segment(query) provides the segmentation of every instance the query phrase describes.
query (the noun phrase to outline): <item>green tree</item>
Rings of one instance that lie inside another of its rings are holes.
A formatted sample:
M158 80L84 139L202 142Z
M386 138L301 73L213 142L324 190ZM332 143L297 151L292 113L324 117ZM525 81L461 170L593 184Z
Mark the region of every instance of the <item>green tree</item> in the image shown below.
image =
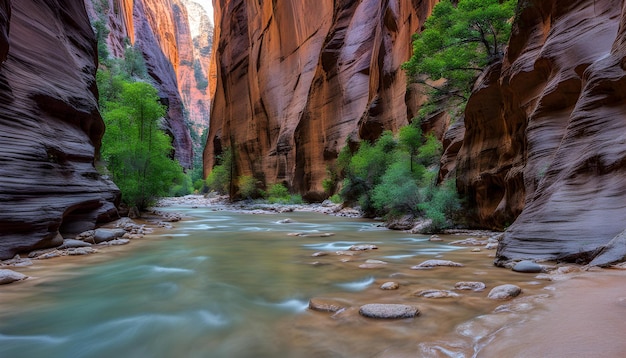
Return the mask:
M459 0L457 6L455 1L443 0L435 6L431 15L425 23L423 31L414 36L412 58L402 66L407 72L412 81L423 83L432 86L436 94L446 94L460 97L465 103L474 80L487 64L501 59L511 31L511 20L514 16L517 0ZM425 80L438 80L443 78L446 84L439 86Z
M155 198L166 195L175 181L182 181L182 169L179 164L169 157L172 151L171 140L159 127L160 121L165 113L164 107L158 102L159 98L156 89L148 83L140 82L123 82L121 91L115 101L106 102L101 110L107 129L103 138L102 151L102 157L105 161L114 181L122 191L122 201L131 207L137 207L140 211L149 206Z
M398 135L400 147L405 150L410 154L410 171L413 172L414 158L418 155L419 151L422 141L422 130L416 125L412 124L400 128Z
M218 156L217 164L213 168L207 177L206 182L208 189L223 195L230 193L230 189L232 176L231 175L233 163L232 155L230 150L225 150L222 154Z

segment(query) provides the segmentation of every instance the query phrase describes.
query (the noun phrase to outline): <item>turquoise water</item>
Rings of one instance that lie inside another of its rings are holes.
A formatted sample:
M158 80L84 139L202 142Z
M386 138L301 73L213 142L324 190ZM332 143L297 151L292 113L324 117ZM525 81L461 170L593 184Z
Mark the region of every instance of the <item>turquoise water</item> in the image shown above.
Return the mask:
M478 294L452 304L424 300L413 295L414 290L428 286L445 288L460 280L469 280L481 274L486 281L498 280L503 270L494 269L486 255L469 257L465 248L429 242L426 237L379 229L372 221L341 218L311 213L290 213L278 215L253 215L205 209L175 208L191 218L175 224L176 228L143 240L136 248L134 243L113 254L101 253L101 258L92 263L62 268L64 274L46 279L32 279L27 291L6 302L11 289L1 289L0 300L5 296L0 317L0 357L331 357L392 356L398 346L402 352L417 352L419 342L444 338L460 323L494 309L494 304L478 300ZM419 305L423 315L415 319L382 322L365 319L357 314L359 305L373 302L393 302ZM459 259L461 250L470 269L408 270L410 266L431 258ZM351 308L338 315L309 311L307 307L309 298L327 297L345 300ZM378 245L381 249L352 256L339 256L333 253L362 243ZM379 269L359 269L366 259L384 260L389 264ZM380 283L392 280L400 280L402 289L394 292L379 290ZM311 257L317 251L332 251L329 256ZM291 218L294 223L280 224L278 220ZM288 235L296 232L310 234L306 237ZM322 233L334 233L328 237L318 237Z

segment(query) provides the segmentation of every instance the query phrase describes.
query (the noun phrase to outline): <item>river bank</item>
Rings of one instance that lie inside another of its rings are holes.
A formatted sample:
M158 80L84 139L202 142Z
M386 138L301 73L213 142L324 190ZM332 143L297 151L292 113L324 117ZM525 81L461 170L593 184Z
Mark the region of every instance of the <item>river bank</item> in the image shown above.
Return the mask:
M15 310L15 302L27 302L32 292L60 291L62 281L72 280L91 267L138 256L159 246L166 245L155 257L165 257L175 250L182 250L181 257L150 266L140 259L138 267L149 268L149 278L163 281L128 296L157 293L151 300L165 298L181 306L192 297L218 294L232 284L221 284L206 292L192 292L189 297L174 299L179 281L205 275L215 269L216 278L242 271L241 280L265 292L251 301L247 300L235 312L251 304L266 307L295 307L298 314L269 328L258 322L249 322L256 330L243 329L227 339L236 347L265 330L278 329L276 340L283 347L291 347L292 341L298 344L290 356L306 356L304 347L316 346L316 352L338 356L366 356L371 351L372 343L363 343L363 337L368 337L378 349L368 357L413 357L472 356L471 350L481 357L559 356L561 344L578 344L602 357L604 352L620 352L622 345L611 341L611 332L621 332L621 322L606 317L620 317L625 276L622 270L588 269L574 265L544 265L547 273L527 274L493 267L493 250L486 249L483 241L489 238L478 233L466 245L452 244L471 236L466 233L443 235L429 245L428 237L409 236L376 227L376 223L349 218L350 229L333 230L345 220L304 215L306 208L234 208L219 204L203 206L197 205L166 206L163 202L155 210L167 215L180 215L183 221L171 223L172 228L155 227L153 233L132 241L129 247L105 247L96 255L59 257L52 260L37 260L32 266L16 268L32 278L3 288L0 295L3 312ZM359 307L374 303L397 303L418 307L422 314L413 320L381 321L359 316ZM179 247L195 234L217 232L232 219L240 226L240 230L227 235L228 239L210 243L199 237L197 251ZM424 259L407 257L406 250L419 249L429 257L460 262L464 267L436 267L429 269L412 269ZM494 286L513 282L522 288L522 294L511 300L488 300L487 295ZM314 302L338 302L346 307L340 312L299 311L310 300ZM144 287L134 265L121 271L126 286ZM488 288L478 292L455 290L455 283L460 281L483 281ZM415 294L434 289L451 296L432 299ZM377 245L378 249L350 250L352 243L361 241ZM216 246L228 245L221 254L201 251ZM264 275L248 277L247 265ZM396 282L399 287L392 290L381 289L388 282ZM212 312L225 320L228 314L212 308ZM346 292L335 292L335 287L351 287ZM271 240L259 247L256 240ZM573 351L568 357L586 356ZM108 267L103 273L116 277ZM73 290L83 291L82 286L71 286ZM320 295L316 288L328 287ZM106 291L115 289L98 284ZM302 287L294 291L291 286L296 284ZM247 233L255 233L251 242ZM295 237L290 233L305 233Z

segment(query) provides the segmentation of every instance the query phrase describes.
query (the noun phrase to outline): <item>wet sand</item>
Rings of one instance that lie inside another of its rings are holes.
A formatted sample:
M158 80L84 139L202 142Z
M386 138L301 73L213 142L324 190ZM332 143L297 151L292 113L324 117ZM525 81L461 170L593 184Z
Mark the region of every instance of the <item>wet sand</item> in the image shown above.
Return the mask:
M552 297L544 302L542 306L531 313L528 320L519 325L508 327L497 334L492 342L479 352L478 357L582 357L626 357L626 274L626 270L599 269L584 273L565 281L555 283Z

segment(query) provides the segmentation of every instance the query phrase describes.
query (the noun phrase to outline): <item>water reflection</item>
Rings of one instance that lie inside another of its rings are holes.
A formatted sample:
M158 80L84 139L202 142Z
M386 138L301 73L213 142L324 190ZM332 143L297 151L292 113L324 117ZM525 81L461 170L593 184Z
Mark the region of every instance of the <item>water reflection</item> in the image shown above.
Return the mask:
M4 303L0 323L0 357L109 357L113 356L134 357L292 357L335 356L339 357L471 355L480 340L484 340L500 321L489 318L498 304L485 300L486 292L463 292L459 299L430 300L415 296L415 292L425 289L453 290L455 282L483 280L489 288L502 283L516 283L530 293L543 289L532 276L511 276L510 272L493 267L487 253L469 253L470 248L430 242L425 237L384 230L372 222L307 213L291 213L283 215L251 215L190 208L181 210L192 219L175 224L175 230L163 232L111 254L103 253L90 258L71 258L79 264L60 270L61 263L44 263L57 268L58 276L31 280L16 288L21 291L20 300ZM416 304L422 313L419 318L397 321L376 321L359 316L358 307L364 303ZM334 315L307 310L308 300L315 297L336 298L350 307ZM466 267L414 271L410 267L435 256L462 262ZM338 253L358 244L376 244L380 249L361 252ZM401 284L397 291L382 291L379 285L392 279ZM358 268L367 260L383 260L388 263L373 269ZM335 234L329 237L288 235L295 232ZM504 323L521 312L501 312ZM311 256L316 252L326 252L324 256ZM48 268L39 275L51 275Z

